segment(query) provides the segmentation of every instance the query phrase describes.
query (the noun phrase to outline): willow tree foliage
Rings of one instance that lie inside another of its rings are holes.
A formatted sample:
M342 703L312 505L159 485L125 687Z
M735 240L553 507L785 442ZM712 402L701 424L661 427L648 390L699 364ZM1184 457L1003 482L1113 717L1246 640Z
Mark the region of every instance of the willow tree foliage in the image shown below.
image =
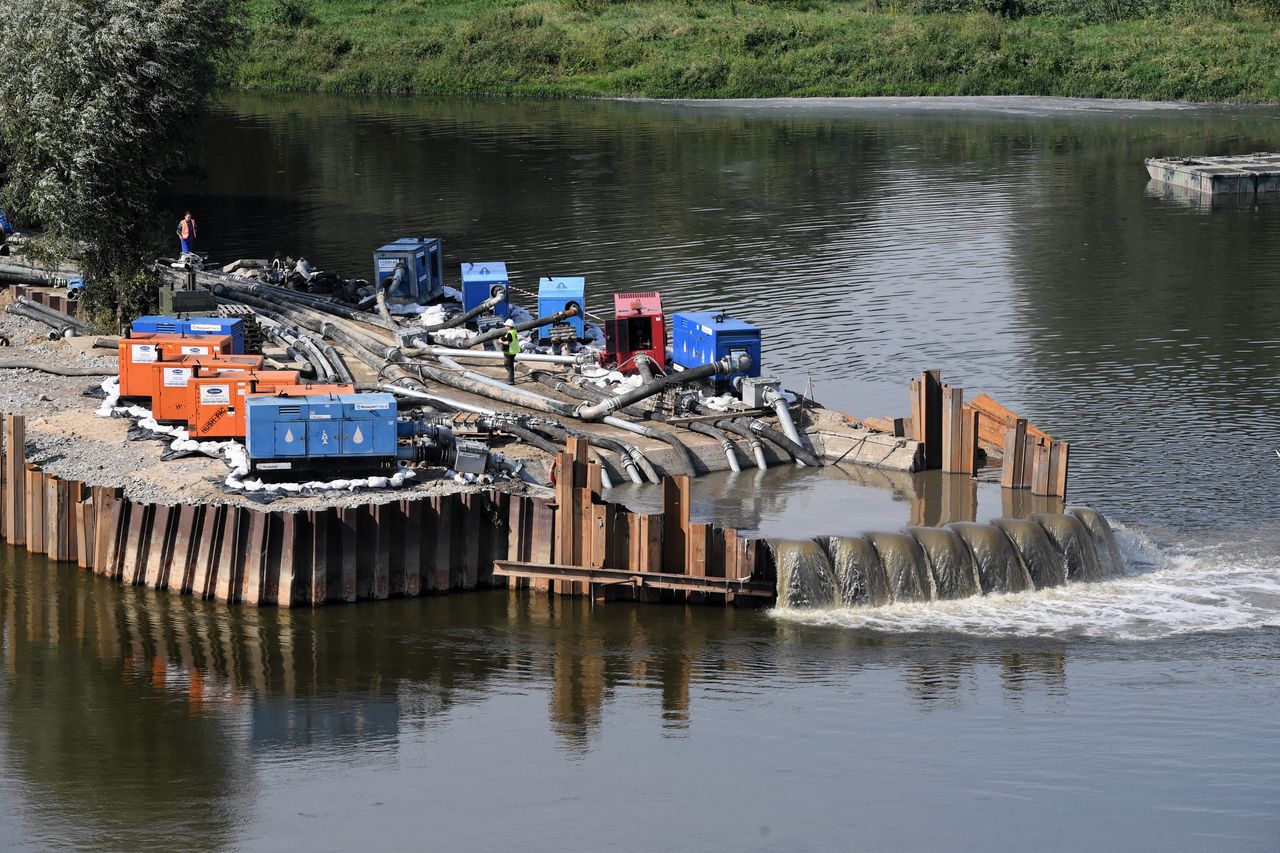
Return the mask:
M21 217L40 226L56 242L79 245L93 309L114 309L117 315L139 308L148 299L147 259L165 228L158 219L157 194L173 174L191 163L206 102L216 85L220 58L232 38L235 0L9 0L0 25L0 160L4 203Z

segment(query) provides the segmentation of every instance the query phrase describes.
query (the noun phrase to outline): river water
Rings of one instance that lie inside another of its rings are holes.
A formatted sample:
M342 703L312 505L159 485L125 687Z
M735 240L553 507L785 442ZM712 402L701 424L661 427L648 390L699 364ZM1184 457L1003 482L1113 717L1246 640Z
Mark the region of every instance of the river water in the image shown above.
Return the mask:
M461 260L506 260L518 286L533 291L538 275L587 275L588 310L605 316L614 290L661 289L668 310L722 308L765 329L765 370L855 415L905 415L907 375L938 366L951 383L988 392L1072 446L1072 499L1101 509L1117 526L1131 572L1107 583L927 605L763 613L535 600L490 593L292 612L224 608L110 584L20 553L0 556L0 848L404 849L1161 850L1280 850L1280 461L1273 417L1280 399L1280 204L1202 203L1149 187L1141 159L1154 154L1251 152L1280 145L1280 110L1025 99L730 104L389 100L232 96L209 127L207 172L170 201L196 212L205 249L222 258L305 252L316 265L367 277L372 248L390 238L427 232L444 238L449 279ZM852 535L929 515L929 485L827 470L709 478L698 485L696 512L775 536ZM998 488L973 492L981 519L1002 512Z

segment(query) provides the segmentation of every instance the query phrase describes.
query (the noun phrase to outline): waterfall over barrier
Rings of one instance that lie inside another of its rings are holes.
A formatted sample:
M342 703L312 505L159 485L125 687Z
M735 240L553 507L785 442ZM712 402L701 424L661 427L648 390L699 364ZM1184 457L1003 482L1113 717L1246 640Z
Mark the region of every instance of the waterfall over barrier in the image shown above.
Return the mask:
M1125 562L1110 526L1104 517L1090 508L1073 508L1066 514L1040 513L1029 519L1000 518L991 523L955 522L942 528L910 527L897 533L874 532L858 537L822 537L816 540L769 540L768 544L777 569L778 606L791 608L876 607L891 603L954 599L980 594L1029 591L1074 582L1095 581L1124 574Z
M837 604L844 607L865 606L878 607L892 602L886 574L878 552L867 539L846 537L822 537L817 540L824 550L833 568L838 592Z
M1039 523L1031 519L1000 518L991 523L997 527L1008 537L1020 555L1036 589L1064 585L1067 581L1067 568L1064 556Z

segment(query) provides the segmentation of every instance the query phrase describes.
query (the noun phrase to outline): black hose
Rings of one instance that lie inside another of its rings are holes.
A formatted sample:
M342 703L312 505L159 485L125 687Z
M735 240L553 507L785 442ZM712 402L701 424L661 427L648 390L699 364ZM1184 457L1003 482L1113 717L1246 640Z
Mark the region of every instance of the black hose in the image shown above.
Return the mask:
M737 465L735 455L741 455L739 448L734 444L725 432L709 423L696 421L692 421L684 425L687 429L710 437L718 441L725 452L726 456L731 461L731 467ZM731 469L737 471L736 467Z
M751 418L747 424L752 431L787 451L792 457L811 467L822 467L823 463L815 454L793 441L780 431L773 428L756 418Z
M85 367L71 367L52 365L44 362L24 360L2 360L0 364L0 369L29 369L62 376L105 376L118 375L118 367L97 368Z
M82 330L87 328L87 323L55 309L24 296L19 296L17 300L18 304L24 305L33 310L49 317L61 324Z
M0 280L8 282L37 286L55 286L58 276L54 273L20 265L8 264L0 264Z
M583 420L596 420L631 404L660 393L670 386L680 385L721 373L729 373L739 370L746 370L750 365L750 357L743 355L729 357L672 374L662 376L591 406L579 407L575 412L575 416Z
M322 347L325 357L333 368L338 382L342 384L354 384L354 378L340 353L330 344L322 343Z
M726 419L714 422L717 427L739 435L747 441L752 450L753 457L759 469L763 470L767 467L762 452L763 445L760 438L745 425L736 420Z
M505 334L508 328L512 328L517 332L527 331L544 326L553 324L570 317L576 316L579 312L577 306L572 306L562 311L509 327L500 327L451 345L457 348L470 348L498 338Z
M564 448L553 443L530 429L507 420L484 418L480 422L493 430L510 434L539 449L554 456L562 452Z

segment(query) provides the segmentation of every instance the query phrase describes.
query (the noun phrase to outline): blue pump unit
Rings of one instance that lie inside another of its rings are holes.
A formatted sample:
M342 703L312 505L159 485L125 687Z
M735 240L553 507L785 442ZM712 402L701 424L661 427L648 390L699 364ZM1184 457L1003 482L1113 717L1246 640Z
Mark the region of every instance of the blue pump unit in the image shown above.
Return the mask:
M563 321L574 328L578 338L585 338L585 277L570 277L550 278L544 277L539 279L538 304L538 317L550 316L564 310L572 303L578 307L578 315ZM550 339L550 327L543 326L538 332L543 340Z
M146 315L136 319L129 325L133 333L200 335L204 334L226 336L232 339L232 353L241 354L245 353L244 342L244 324L241 318L207 317L179 318L164 315Z
M284 396L251 396L246 399L246 447L252 467L263 470L283 470L322 467L334 467L333 463L368 463L394 460L397 453L397 405L394 396L384 393Z
M399 284L389 295L421 302L443 295L443 261L441 240L434 237L403 238L379 248L374 252L375 284L381 286L384 280L394 275L397 267L401 264L405 265L406 271Z
M751 369L744 373L713 376L716 381L727 380L736 375L758 378L761 374L761 330L753 325L727 316L722 312L678 312L673 315L673 355L675 363L689 369L711 363L736 353L744 353L752 359Z
M504 298L494 309L494 314L504 319L509 316L510 308L507 298L509 290L509 280L505 262L468 262L461 265L462 299L464 312L472 310L493 296L501 293Z

